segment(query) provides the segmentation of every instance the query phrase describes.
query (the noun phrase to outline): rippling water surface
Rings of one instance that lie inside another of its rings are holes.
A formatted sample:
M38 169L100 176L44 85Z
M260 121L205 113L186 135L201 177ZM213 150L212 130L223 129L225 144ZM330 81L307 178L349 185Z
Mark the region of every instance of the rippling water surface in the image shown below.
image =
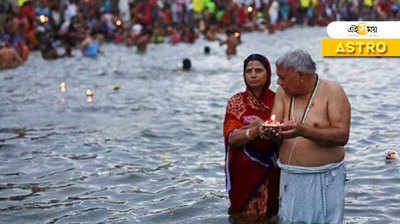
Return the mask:
M0 223L230 223L227 211L229 205L224 182L224 149L222 135L222 124L227 100L233 94L244 89L242 78L242 62L247 55L255 52L266 54L272 62L285 51L295 48L304 48L311 52L317 63L319 76L339 82L348 94L352 107L352 124L350 141L346 149L348 180L346 185L345 223L400 223L400 170L398 161L386 162L383 153L389 149L400 150L400 107L399 102L400 71L398 58L321 58L320 53L320 38L327 36L324 28L296 28L271 35L259 33L243 34L243 43L238 49L238 56L228 60L224 55L225 48L200 39L195 45L150 45L145 55L136 54L136 49L113 45L104 46L105 54L96 60L83 58L78 51L75 58L48 62L42 60L36 51L23 66L14 70L0 71ZM195 71L188 73L176 71L184 57L190 57ZM88 88L94 91L93 103L87 103L85 93ZM67 92L61 93L57 87L62 81L67 83ZM206 44L211 47L211 56L203 56L203 48ZM121 87L119 91L112 90L115 83ZM271 89L276 89L276 76Z

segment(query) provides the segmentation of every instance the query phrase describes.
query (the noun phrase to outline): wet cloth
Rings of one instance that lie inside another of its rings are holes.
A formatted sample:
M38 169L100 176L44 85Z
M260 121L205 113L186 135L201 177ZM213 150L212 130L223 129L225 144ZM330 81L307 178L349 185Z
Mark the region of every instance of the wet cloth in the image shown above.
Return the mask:
M344 195L345 169L344 160L337 163L333 163L317 167L305 167L282 164L278 159L278 165L281 169L280 201L279 216L280 220L284 223L319 223L340 224L343 222L344 202Z
M252 108L263 107L256 100L249 91L239 93L232 97L228 103L227 112L224 124L224 130L226 153L226 164L225 168L226 176L226 188L229 194L231 204L229 213L242 212L246 209L253 196L266 181L269 175L273 175L277 178L269 181L270 186L266 186L269 190L270 196L265 199L271 203L265 207L270 207L270 212L274 211L277 212L278 204L278 177L279 170L275 168L274 164L276 156L277 148L272 142L258 140L246 145L242 148L237 148L229 146L229 139L231 132L244 126L244 117L252 115L259 116L262 120L267 120L271 114L271 110L275 93L269 90L265 92L265 99L268 99L268 106L263 109L256 110ZM277 186L274 193L273 185Z
M328 223L333 224L342 223L343 219L344 201L344 186L345 176L344 161L337 163L333 163L317 167L306 167L290 165L290 159L295 147L293 147L290 152L288 164L283 164L278 160L278 165L281 169L280 201L279 218L285 223L311 223L315 224L322 223ZM318 75L316 75L316 79L312 91L300 120L301 124L305 122L314 98L317 93L320 82ZM290 100L289 111L289 120L295 120L294 114L295 108L295 98L292 96Z

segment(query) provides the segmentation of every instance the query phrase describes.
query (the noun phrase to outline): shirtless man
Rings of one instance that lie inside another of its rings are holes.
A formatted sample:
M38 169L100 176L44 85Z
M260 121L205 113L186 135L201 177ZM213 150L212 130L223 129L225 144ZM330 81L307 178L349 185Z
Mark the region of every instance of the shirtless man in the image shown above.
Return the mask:
M285 222L318 223L343 223L345 173L344 164L344 147L348 142L350 126L350 105L344 90L337 84L328 80L320 79L316 73L316 66L310 55L302 50L296 50L287 53L278 59L276 63L279 87L276 94L272 113L276 115L277 120L283 122L281 129L275 136L282 139L278 164L281 169L279 218Z
M14 48L10 47L0 47L0 69L5 69L14 68L22 64L23 62L23 61Z
M145 53L147 49L147 46L152 36L152 31L147 29L143 29L141 33L137 38L136 43L138 52L141 53Z
M228 57L228 58L232 55L236 55L236 49L237 47L240 43L240 33L238 32L231 31L227 31L227 38L225 41L221 42L220 41L220 46L227 44L226 54Z
M217 29L213 26L209 26L211 27L207 27L204 32L204 38L209 41L220 41L220 40L217 35L216 30Z

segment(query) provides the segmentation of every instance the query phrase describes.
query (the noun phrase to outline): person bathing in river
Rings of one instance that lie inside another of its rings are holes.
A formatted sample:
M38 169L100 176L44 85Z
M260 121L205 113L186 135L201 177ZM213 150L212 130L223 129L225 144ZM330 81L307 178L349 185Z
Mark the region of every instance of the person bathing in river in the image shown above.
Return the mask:
M307 52L303 50L294 50L283 55L276 61L279 88L276 93L272 112L278 121L282 122L281 130L274 134L271 130L267 130L267 136L281 140L279 159L277 163L281 169L280 182L280 200L279 217L282 222L297 223L326 223L339 224L343 223L345 174L344 159L344 147L348 142L350 127L350 104L342 87L335 83L321 78L317 75L315 63Z
M102 53L100 49L100 43L101 37L100 39L100 34L94 34L93 33L94 37L91 36L89 32L91 31L87 31L87 36L83 42L81 43L80 48L84 56L95 58L97 57L99 53Z
M22 58L20 56L16 50L12 47L2 43L0 45L0 69L5 69L14 68L22 64L23 62Z
M237 51L236 49L237 47L240 43L240 32L235 31L231 29L227 31L227 39L224 41L220 42L220 46L224 45L225 44L227 45L226 54L228 57L229 59L231 55L236 55Z
M279 170L275 163L277 158L278 146L273 141L262 139L266 131L261 127L263 122L270 119L275 93L269 89L271 78L271 71L269 62L266 57L258 54L253 54L245 58L243 76L246 87L246 91L235 94L228 102L225 116L223 132L225 143L226 161L225 165L226 179L226 186L229 196L230 203L229 213L234 217L250 216L255 217L272 217L276 215L278 210Z

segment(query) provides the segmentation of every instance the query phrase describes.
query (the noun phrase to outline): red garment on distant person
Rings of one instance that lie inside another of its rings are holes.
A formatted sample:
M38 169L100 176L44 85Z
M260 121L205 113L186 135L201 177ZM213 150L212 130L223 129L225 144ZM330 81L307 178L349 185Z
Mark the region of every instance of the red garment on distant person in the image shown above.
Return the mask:
M165 10L163 10L161 14L162 15L161 17L163 24L167 26L171 24L172 24L172 15L171 10L167 9Z
M226 10L220 19L220 20L224 25L228 25L231 24L230 13L229 14L227 10Z
M144 7L144 23L147 24L151 24L152 20L152 16L151 13L153 5L155 4L154 1L151 0L147 2Z
M36 12L34 8L30 5L28 6L23 6L20 10L20 15L21 15L25 16L28 20L29 25L28 32L35 30L35 26Z
M260 99L256 98L248 87L245 92L241 92L234 95L228 102L224 123L224 135L226 150L226 164L227 186L231 205L230 210L231 214L245 210L250 201L257 193L260 186L268 181L268 197L265 203L267 207L267 216L271 216L276 214L278 210L279 171L280 170L272 166L266 167L250 159L245 153L245 149L257 152L268 153L277 152L278 147L269 141L263 140L258 140L246 145L245 147L237 148L229 146L229 136L231 132L244 126L244 117L254 115L259 117L265 121L270 119L275 93L269 90L270 80L270 74ZM269 69L268 73L271 74Z
M387 15L390 13L391 9L390 5L385 1L381 0L378 3L378 8L381 10Z
M240 25L242 25L246 23L247 15L246 8L244 6L240 6L242 7L239 7L237 13L238 17L238 21Z

